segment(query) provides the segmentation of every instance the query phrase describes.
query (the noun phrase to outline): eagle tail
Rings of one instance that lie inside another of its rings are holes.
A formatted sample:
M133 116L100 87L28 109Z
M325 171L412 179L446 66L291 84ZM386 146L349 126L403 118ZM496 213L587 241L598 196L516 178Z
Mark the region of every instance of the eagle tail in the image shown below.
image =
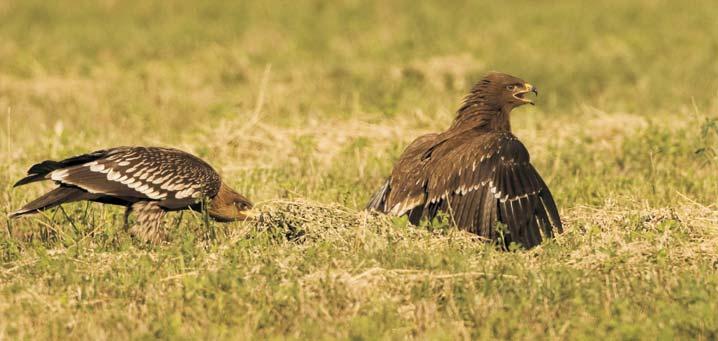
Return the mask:
M46 180L48 174L56 170L71 167L96 160L106 155L108 151L104 150L81 155L59 161L49 160L44 161L31 166L27 173L27 176L15 183L12 187L16 187L39 181Z
M18 187L30 183L45 180L45 177L51 172L58 169L63 168L60 162L49 160L47 160L40 163L33 165L28 171L28 176L16 182L13 187Z
M72 187L60 186L34 200L15 212L10 213L9 218L13 218L24 215L31 214L57 206L61 204L82 200L91 199L92 195L78 188Z
M385 209L386 201L387 197L390 191L390 178L385 181L385 182L381 188L374 194L366 206L366 210L372 210L380 212L386 212L386 207Z

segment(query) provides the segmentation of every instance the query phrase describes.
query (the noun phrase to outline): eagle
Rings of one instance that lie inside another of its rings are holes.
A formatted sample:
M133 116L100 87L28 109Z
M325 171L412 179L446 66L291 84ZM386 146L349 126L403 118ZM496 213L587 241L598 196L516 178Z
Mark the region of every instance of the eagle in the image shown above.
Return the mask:
M136 237L147 242L156 243L164 239L165 233L162 227L163 218L166 212L189 209L200 210L205 207L209 216L218 221L223 222L248 219L253 216L251 201L228 186L208 163L193 155L177 149L156 147L125 146L96 151L58 161L47 160L32 166L28 171L26 177L15 183L14 187L45 180L54 181L58 186L8 216L12 218L35 213L66 203L85 200L126 207L124 218L125 226L129 225L128 219L131 213L136 213L136 222L129 231Z
M528 249L537 245L545 238L552 238L555 232L562 233L562 225L557 208L549 188L531 163L527 149L511 131L510 114L513 109L526 104L535 104L525 96L532 92L538 96L537 88L521 79L504 73L490 72L471 89L458 110L452 125L446 131L420 136L408 146L394 166L390 176L368 202L367 209L397 216L408 216L409 221L416 225L423 219L433 220L441 211L448 221L460 228L490 240L503 242L504 247L514 242Z

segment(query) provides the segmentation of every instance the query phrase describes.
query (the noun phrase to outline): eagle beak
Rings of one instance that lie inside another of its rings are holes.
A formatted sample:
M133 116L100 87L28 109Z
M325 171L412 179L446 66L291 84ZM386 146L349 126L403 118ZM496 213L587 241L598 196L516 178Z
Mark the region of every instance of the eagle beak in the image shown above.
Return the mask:
M532 92L537 96L538 96L538 92L536 87L529 83L524 83L523 85L523 89L519 89L513 96L524 103L528 103L529 104L534 105L534 102L528 99L524 98L525 95L531 92Z
M525 85L528 90L529 88L531 93L532 91L537 97L538 95L538 91L536 87L528 83L525 84Z
M538 97L538 92L536 87L529 83L526 83L525 86L527 89L531 89L529 91L534 93L536 97L537 95ZM533 101L529 101L529 104L534 105L536 104Z

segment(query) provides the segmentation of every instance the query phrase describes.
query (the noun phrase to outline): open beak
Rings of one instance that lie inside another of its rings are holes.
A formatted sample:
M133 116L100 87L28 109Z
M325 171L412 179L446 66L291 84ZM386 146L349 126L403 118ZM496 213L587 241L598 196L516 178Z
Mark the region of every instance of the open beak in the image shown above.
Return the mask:
M523 103L527 103L533 105L535 105L533 101L525 98L525 95L531 92L533 92L538 97L538 93L537 88L532 85L528 83L524 83L523 88L521 88L517 89L515 93L514 92L513 97L523 102Z

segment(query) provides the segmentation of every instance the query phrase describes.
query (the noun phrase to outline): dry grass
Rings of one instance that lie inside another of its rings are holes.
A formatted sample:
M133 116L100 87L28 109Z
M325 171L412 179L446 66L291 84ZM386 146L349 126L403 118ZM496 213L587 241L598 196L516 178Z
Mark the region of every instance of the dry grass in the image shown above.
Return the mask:
M235 339L240 338L345 339L713 339L718 338L718 217L715 200L718 195L718 74L712 52L718 39L714 6L706 1L692 6L659 0L591 4L562 1L538 8L534 2L379 2L299 3L84 2L73 5L32 1L0 1L0 212L7 213L48 189L50 184L11 188L31 163L124 144L174 146L196 153L217 167L230 184L256 201L263 214L257 222L205 226L197 215L170 215L170 242L154 248L137 243L122 229L120 209L75 203L55 212L0 224L0 339L132 339L141 338ZM516 110L511 123L556 197L566 224L564 235L535 249L504 252L450 226L437 223L413 227L404 220L360 211L406 145L418 135L446 128L465 90L488 69L514 73L539 86L538 106Z
M688 203L675 209L628 210L609 206L604 208L578 207L565 214L567 232L554 241L527 252L504 253L476 240L475 236L452 229L435 228L431 230L406 226L406 222L339 206L303 201L275 201L264 204L259 223L235 226L213 242L197 240L190 245L173 243L150 251L134 248L105 251L91 239L69 248L29 251L21 259L5 263L0 276L6 290L20 289L0 305L6 313L29 308L37 314L54 314L51 330L35 329L32 314L5 320L3 328L19 338L64 334L83 338L189 335L224 338L244 332L260 335L347 337L355 334L388 337L404 335L470 338L478 336L525 337L538 333L548 337L565 338L605 335L582 325L609 325L619 309L625 309L636 322L647 323L609 332L613 336L661 336L667 330L652 330L647 324L656 317L665 316L665 328L694 328L692 334L710 336L716 321L708 319L695 326L676 319L679 312L660 311L660 302L668 297L685 303L685 308L703 315L716 308L715 301L686 290L699 283L706 294L717 290L718 282L704 271L718 267L718 216L713 209ZM525 315L523 323L500 323L516 310ZM166 316L160 326L149 316ZM33 284L24 282L28 276L38 276ZM55 267L72 271L44 272ZM126 327L121 330L113 327L117 322ZM379 313L381 320L366 319ZM382 330L382 323L394 325Z

